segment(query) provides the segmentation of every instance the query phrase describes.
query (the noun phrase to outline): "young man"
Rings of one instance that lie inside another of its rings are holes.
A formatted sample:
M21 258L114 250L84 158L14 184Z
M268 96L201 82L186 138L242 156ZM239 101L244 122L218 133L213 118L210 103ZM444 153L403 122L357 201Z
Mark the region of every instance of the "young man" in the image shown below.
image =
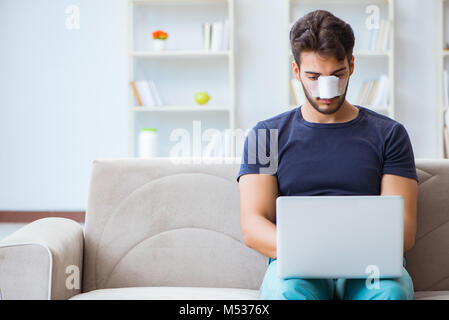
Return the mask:
M307 101L301 106L266 120L258 122L246 139L243 158L238 178L241 203L241 228L246 245L268 257L268 266L260 289L261 299L414 299L414 293L412 281L404 266L402 278L379 279L379 288L365 285L366 279L310 279L292 278L284 280L277 276L276 246L275 201L278 196L365 195L401 195L404 199L404 252L414 246L417 223L417 177L412 146L404 126L398 122L361 106L353 105L345 100L350 77L354 71L354 34L350 26L327 11L317 10L306 15L296 22L290 32L290 40L295 60L292 65L296 78L302 85Z

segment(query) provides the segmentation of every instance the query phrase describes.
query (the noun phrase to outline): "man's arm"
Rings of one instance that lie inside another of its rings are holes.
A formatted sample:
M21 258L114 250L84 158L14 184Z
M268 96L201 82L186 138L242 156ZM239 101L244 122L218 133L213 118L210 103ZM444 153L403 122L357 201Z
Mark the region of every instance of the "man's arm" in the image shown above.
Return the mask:
M415 243L415 239L417 228L417 208L418 186L417 181L413 179L391 174L383 174L381 182L381 195L401 195L404 199L404 252L405 252L413 247Z
M276 227L274 223L276 218L276 199L278 195L278 188L276 176L265 174L245 174L239 178L240 203L241 221L241 227L244 240L247 246L254 249L267 257L276 258Z

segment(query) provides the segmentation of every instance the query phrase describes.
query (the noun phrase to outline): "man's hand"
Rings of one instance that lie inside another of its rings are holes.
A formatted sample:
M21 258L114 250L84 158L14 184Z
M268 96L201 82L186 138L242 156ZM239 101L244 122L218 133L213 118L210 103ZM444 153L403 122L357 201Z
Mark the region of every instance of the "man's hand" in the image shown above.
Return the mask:
M390 174L384 174L381 181L381 195L401 195L404 199L404 252L410 249L414 246L417 227L417 208L418 186L417 180L412 179Z
M243 236L245 243L248 247L252 248L266 256L276 259L276 227L274 223L276 218L276 199L278 195L277 177L272 175L264 174L245 174L239 178L241 226Z

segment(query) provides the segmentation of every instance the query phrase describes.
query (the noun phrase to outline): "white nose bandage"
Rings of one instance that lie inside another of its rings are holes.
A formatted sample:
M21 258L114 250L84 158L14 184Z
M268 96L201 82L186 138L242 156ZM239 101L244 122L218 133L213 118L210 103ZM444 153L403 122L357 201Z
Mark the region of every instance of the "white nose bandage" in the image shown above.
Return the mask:
M308 81L309 89L313 97L318 97L321 99L330 99L343 94L345 90L346 83L346 79L341 79L335 76L318 76L318 80L312 81Z

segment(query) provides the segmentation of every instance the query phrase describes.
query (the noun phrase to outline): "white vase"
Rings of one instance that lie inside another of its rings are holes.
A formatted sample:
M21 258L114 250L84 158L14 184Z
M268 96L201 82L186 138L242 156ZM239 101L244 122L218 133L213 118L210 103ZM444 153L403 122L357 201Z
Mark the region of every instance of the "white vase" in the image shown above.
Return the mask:
M166 40L160 39L153 39L153 49L156 51L163 51L165 48Z

